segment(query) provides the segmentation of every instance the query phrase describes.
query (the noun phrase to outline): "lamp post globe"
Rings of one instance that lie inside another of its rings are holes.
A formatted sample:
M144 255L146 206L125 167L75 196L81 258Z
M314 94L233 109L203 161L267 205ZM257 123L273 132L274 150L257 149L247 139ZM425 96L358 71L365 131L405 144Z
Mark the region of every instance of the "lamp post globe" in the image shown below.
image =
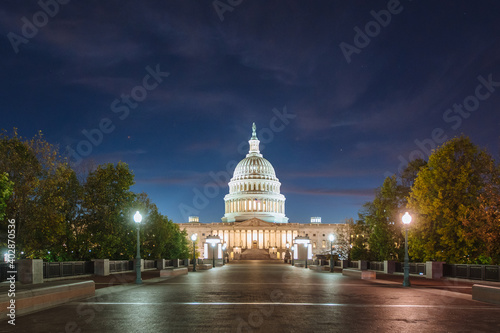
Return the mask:
M402 218L402 222L404 223L405 227L405 247L404 268L404 275L403 286L408 287L412 286L409 280L409 266L408 245L408 227L412 220L411 215L407 212L406 211Z
M141 267L140 246L140 224L142 220L142 216L139 212L137 210L133 218L137 226L137 251L135 268L136 270L136 284L142 284L141 271Z
M193 272L196 272L196 252L195 243L197 239L197 235L195 234L194 233L191 237L191 239L193 243Z
M335 238L333 234L331 234L329 235L330 247L330 272L334 273L333 256L333 244L334 238Z

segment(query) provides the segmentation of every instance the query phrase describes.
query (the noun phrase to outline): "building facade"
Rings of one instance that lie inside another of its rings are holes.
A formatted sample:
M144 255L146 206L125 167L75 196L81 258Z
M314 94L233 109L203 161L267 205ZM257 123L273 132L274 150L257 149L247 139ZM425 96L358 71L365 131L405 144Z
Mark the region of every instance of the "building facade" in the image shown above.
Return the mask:
M285 197L280 192L281 184L278 179L271 163L263 157L259 150L259 141L256 134L256 127L253 123L249 152L243 160L239 162L228 185L229 193L224 197L225 207L225 213L221 222L207 223L200 223L198 217L190 217L190 222L179 224L180 228L186 230L189 238L193 234L198 234L197 249L203 258L211 257L211 251L206 241L207 236L218 236L226 246L227 256L232 259L245 258L245 253L261 254L272 259L282 259L293 245L293 241L297 236L308 237L310 241L309 250L311 255L329 253L331 245L346 246L348 238L348 230L346 224L324 224L319 217L311 218L311 223L289 223L288 219L285 214ZM217 257L222 257L222 252L220 244L215 252ZM335 241L330 245L329 237L330 233L334 235Z

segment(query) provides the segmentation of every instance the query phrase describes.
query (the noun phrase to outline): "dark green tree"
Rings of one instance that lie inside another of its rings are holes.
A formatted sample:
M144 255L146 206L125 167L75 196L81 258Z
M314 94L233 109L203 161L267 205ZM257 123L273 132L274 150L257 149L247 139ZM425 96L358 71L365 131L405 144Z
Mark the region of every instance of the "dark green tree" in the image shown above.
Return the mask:
M31 139L25 139L19 136L15 128L12 135L8 135L6 131L0 132L0 173L6 172L10 180L14 183L12 195L7 202L6 210L7 216L16 220L16 243L17 253L24 252L26 257L37 258L45 257L50 249L61 244L60 238L64 229L64 221L62 209L65 199L60 193L60 189L67 182L68 167L65 161L59 154L57 147L48 143L40 132ZM6 224L2 223L2 230L6 229Z
M385 179L383 185L376 190L375 199L371 202L365 204L360 214L360 219L367 227L369 231L369 237L368 242L371 255L375 260L388 260L393 259L398 260L402 258L403 245L402 241L403 239L401 230L400 211L405 202L404 197L401 192L401 186L398 185L396 175Z
M8 199L10 198L13 192L13 187L14 183L10 181L7 173L3 172L4 173L0 173L0 220L3 220L5 215L6 208Z
M368 247L368 237L369 231L367 226L362 219L355 222L351 218L350 222L350 238L352 247L350 253L350 260L371 260L370 253Z
M135 241L135 226L132 217L135 212L132 207L135 196L129 189L134 183L134 177L127 164L120 162L115 165L111 164L99 165L95 171L90 172L83 187L82 211L84 222L86 238L83 244L87 247L84 251L87 258L103 258L116 259L129 257Z

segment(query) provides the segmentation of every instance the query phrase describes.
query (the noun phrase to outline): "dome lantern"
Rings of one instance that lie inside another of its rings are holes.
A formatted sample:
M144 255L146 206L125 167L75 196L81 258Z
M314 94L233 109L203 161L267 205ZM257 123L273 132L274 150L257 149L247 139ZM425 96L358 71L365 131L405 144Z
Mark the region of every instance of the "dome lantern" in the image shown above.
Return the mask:
M249 148L250 146L249 153L245 156L249 157L250 156L257 156L262 157L262 154L260 154L259 146L260 142L257 137L256 132L256 127L255 123L253 123L252 128L252 136L250 140L249 141Z

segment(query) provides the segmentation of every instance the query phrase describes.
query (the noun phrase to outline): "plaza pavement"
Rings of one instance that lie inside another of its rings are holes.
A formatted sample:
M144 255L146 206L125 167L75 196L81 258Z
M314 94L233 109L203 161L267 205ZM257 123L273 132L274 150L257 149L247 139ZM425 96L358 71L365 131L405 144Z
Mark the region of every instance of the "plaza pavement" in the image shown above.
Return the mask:
M131 283L133 274L96 278L97 286L115 285L96 290L96 296L91 298L16 318L16 327L8 325L6 321L0 322L0 332L239 332L500 332L500 306L471 300L471 283L445 280L433 281L418 277L411 277L412 288L401 287L402 276L378 274L378 280L361 280L343 276L339 273L319 272L271 261L239 261L213 269L170 278L155 277L156 272L144 272L146 278L141 286Z

